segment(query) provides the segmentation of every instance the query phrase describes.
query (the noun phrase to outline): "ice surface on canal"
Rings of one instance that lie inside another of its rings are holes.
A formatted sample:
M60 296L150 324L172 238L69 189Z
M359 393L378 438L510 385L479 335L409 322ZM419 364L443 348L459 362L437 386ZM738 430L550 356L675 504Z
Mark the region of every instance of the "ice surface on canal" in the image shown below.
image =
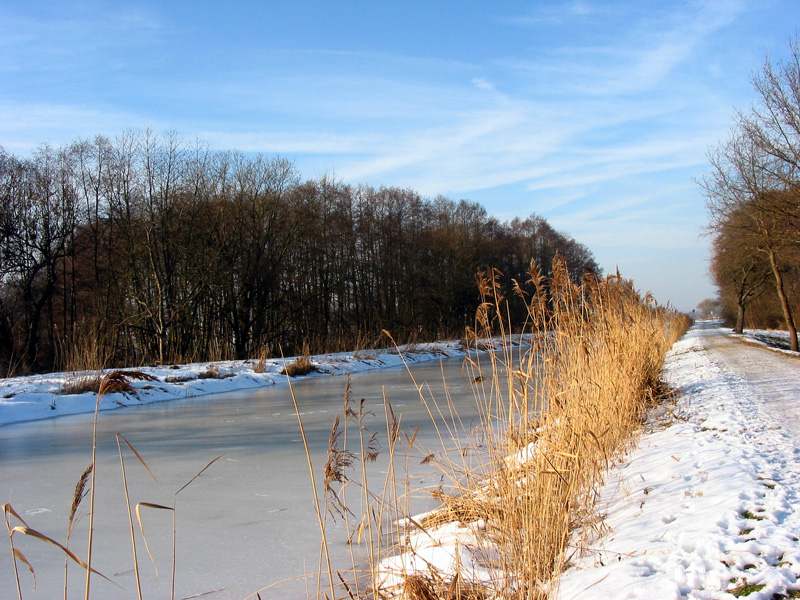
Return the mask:
M177 598L224 588L214 598L242 598L268 584L318 570L320 538L299 428L287 386L271 386L260 390L184 399L100 414L99 424L97 499L94 567L124 588L124 592L95 576L92 580L93 597L135 598L130 542L115 434L120 431L142 455L161 483L154 483L130 452L125 458L132 503L145 502L172 505L173 494L216 456L226 454L177 497ZM77 415L0 427L0 498L13 506L33 527L63 542L75 482L91 460L91 415ZM365 397L371 430L384 431L383 387L406 430L423 423L423 444L433 450L440 448L415 386L404 368L368 371L351 376L355 401ZM316 472L322 473L331 426L343 403L346 377L308 378L294 385ZM172 516L166 511L143 510L144 527L161 577L157 582L143 546L139 541L140 564L147 597L169 597ZM14 538L36 569L38 586L34 592L28 572L21 566L24 599L62 597L63 559L59 552L36 540ZM475 413L471 384L462 376L462 359L445 359L412 366L416 379L429 385L431 394L444 403L442 380L444 368L450 394L467 420ZM343 524L329 524L336 553L335 566L345 568L351 563ZM306 581L297 579L261 594L263 598L305 598ZM437 486L440 477L418 463L421 453L409 462L416 472L412 484ZM1 597L15 594L9 554L0 561ZM70 568L71 597L80 597L85 577L78 566ZM84 555L88 516L72 536L71 548ZM382 482L386 464L380 457L373 469ZM418 502L420 511L433 505L430 498Z

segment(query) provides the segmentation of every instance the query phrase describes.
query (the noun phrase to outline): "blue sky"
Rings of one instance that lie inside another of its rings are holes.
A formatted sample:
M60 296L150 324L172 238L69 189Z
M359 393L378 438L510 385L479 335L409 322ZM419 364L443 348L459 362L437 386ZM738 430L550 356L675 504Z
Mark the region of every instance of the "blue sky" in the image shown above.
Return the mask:
M633 278L637 287L685 311L715 293L707 275L707 239L700 236L706 221L702 192L694 181L707 169L706 150L725 138L737 108L746 109L754 97L749 78L767 59L780 60L800 25L800 4L797 0L723 1L516 2L430 1L155 2L0 1L0 145L15 155L26 155L45 141L56 145L101 134L112 137L128 129L175 130L188 141L198 138L214 148L276 153L292 160L305 178L331 173L344 182L411 187L426 195L477 200L500 219L538 214L591 248L602 268Z

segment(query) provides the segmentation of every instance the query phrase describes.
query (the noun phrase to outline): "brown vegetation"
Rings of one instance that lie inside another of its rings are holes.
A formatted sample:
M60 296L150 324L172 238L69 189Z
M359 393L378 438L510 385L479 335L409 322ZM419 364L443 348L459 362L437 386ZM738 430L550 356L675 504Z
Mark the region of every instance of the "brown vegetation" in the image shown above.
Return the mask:
M596 487L607 465L625 449L664 390L657 377L666 351L688 326L686 320L635 292L631 282L614 275L603 279L587 274L579 284L572 280L563 260L557 259L549 278L531 269L529 286L513 285L526 313L525 329L534 344L527 349L511 342L508 312L497 270L484 271L479 277L481 300L476 327L465 336L468 344L491 335L505 339L497 353L473 354L467 363L482 420L477 428L466 429L449 403L439 405L423 395L423 386L417 386L432 415L451 415L440 423L440 451L423 450L426 462L441 469L442 485L433 492L443 508L417 520L409 513L410 483L402 469L409 449L416 448L416 431L403 431L389 399L385 398L385 439L379 445L377 433L366 429L364 401L354 402L348 385L341 417L337 417L330 434L323 493L314 492L323 542L320 573L328 576L319 593L333 599L392 598L484 600L491 597L528 599L546 597L572 552L578 552L599 525L593 509ZM382 560L390 553L415 553L409 537L453 520L472 525L493 549L484 557L492 575L489 581L476 581L466 572L442 572L434 568L390 570ZM3 505L20 599L18 564L33 568L15 545L15 536L28 535L60 548L69 563L79 564L86 576L85 597L89 599L91 578L102 575L92 568L96 449L94 437L91 464L78 481L70 512L66 546L30 528L10 505ZM140 512L154 510L171 512L173 519L172 595L175 581L176 497L221 456L214 459L174 495L171 506L142 502L132 505L126 480L125 446L155 480L145 460L119 433L117 439L131 538L133 568L139 592L139 555L134 530L137 526L149 554ZM325 533L327 518L343 519L350 533L351 547L365 546L354 554L351 572L331 570ZM85 562L66 547L84 497L88 497L89 537ZM141 371L115 371L102 378L96 405L94 436L101 399L109 392L131 392L131 379L148 379ZM376 459L380 450L390 459L378 481L371 481L366 465ZM299 410L296 406L304 443L308 449ZM316 479L308 459L312 486ZM295 362L311 365L306 357Z
M197 374L197 379L225 379L233 377L236 374L229 372L225 373L220 371L216 365L211 365L203 371L202 371Z
M757 98L750 111L738 113L730 138L709 154L712 170L702 181L711 218L710 228L714 235L712 273L720 289L722 303L740 333L748 318L745 309L752 307L749 324L766 327L777 312L790 334L791 350L799 351L795 317L800 301L798 291L800 280L800 46L796 40L791 42L789 59L774 66L769 62L752 78Z
M316 370L315 366L307 356L297 357L292 363L285 366L281 371L281 373L290 377L296 377L306 375Z
M130 370L125 372L115 371L102 377L95 406L92 434L92 462L82 473L75 488L68 518L66 541L62 544L51 537L31 528L10 504L0 505L7 529L18 599L22 600L23 595L19 571L20 564L26 566L32 576L35 589L36 575L35 568L15 545L15 537L19 535L28 536L55 547L64 553L64 600L68 597L69 566L74 563L81 567L85 576L84 599L92 598L91 587L92 576L98 576L117 586L112 580L92 567L95 534L94 530L95 500L97 485L97 427L100 405L107 393L136 393L130 384L132 380L153 381L153 377L140 371ZM178 495L224 455L219 455L211 461L184 485L174 493L171 506L140 501L132 508L128 485L123 446L127 447L140 464L154 481L158 481L142 456L122 434L117 433L116 438L132 548L132 562L138 598L143 598L140 576L139 557L134 529L136 523L149 558L153 560L148 544L141 516L143 509L166 511L172 513L172 529L170 533L172 540L171 600L175 599L176 557L176 545L177 531L175 518ZM85 561L68 547L76 524L82 516L78 511L87 495L89 500L88 514L89 518L88 537Z
M132 380L157 381L156 377L138 370L128 370L124 371L114 371L105 375L99 374L93 374L79 375L70 379L64 383L61 390L61 394L77 394L89 392L99 394L102 388L103 394L120 393L127 395L137 396L138 392L131 384Z

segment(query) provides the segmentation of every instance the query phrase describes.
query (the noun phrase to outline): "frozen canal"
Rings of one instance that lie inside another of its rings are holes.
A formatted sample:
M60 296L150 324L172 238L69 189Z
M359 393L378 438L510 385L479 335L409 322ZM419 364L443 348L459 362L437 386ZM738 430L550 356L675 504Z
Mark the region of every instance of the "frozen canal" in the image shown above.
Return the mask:
M121 433L138 450L158 478L155 484L130 451L124 453L131 501L172 505L174 493L216 456L226 454L177 497L177 556L176 599L218 590L208 598L244 598L267 585L284 580L290 581L261 593L262 598L306 598L306 584L315 592L317 580L297 578L318 569L320 538L301 435L287 385L280 385L242 393L230 393L105 412L99 418L94 567L121 587L92 576L92 598L136 598L128 526L115 433ZM75 484L91 460L91 415L80 415L0 427L0 503L10 503L31 527L63 542ZM383 399L383 387L406 432L420 426L420 444L434 452L442 448L407 370L394 368L359 373L351 377L353 400L366 399L365 408L376 415L368 421L386 449ZM297 382L294 387L311 449L315 472L321 477L331 426L344 401L346 377L313 377ZM141 540L137 541L145 598L169 598L172 524L170 512L150 509L142 512L145 529L160 574L157 581ZM24 565L19 564L24 599L63 598L63 553L36 540L15 535L15 542L36 569L37 589ZM444 372L450 396L466 424L476 413L471 377L462 375L462 358L412 365L414 378L430 387L430 394L444 407L447 403L442 381ZM9 546L5 541L0 556L0 598L16 598ZM343 525L331 524L336 566L347 568L349 554ZM410 461L413 484L437 485L439 474L426 475L433 467L419 465L423 452L416 451ZM69 569L69 598L83 598L84 572L74 565ZM84 558L89 518L82 518L69 546ZM387 462L379 460L373 471L379 492ZM426 509L433 501L422 498L416 508ZM88 498L84 500L81 512L88 513ZM347 493L357 497L355 488Z

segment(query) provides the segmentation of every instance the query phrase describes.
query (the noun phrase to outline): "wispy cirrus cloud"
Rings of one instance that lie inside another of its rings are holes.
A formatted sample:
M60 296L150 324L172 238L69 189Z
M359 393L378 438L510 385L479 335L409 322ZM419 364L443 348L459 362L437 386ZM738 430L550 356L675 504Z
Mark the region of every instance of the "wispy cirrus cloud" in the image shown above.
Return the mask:
M588 17L600 10L599 3L591 4L579 0L571 2L562 2L550 4L540 3L522 15L499 17L498 21L506 24L530 28L531 27L560 25L571 19Z
M88 64L98 64L107 63L110 54L117 55L120 49L138 47L163 41L166 27L156 13L141 6L105 6L101 4L86 6L56 3L48 7L47 18L29 16L28 12L17 12L7 5L4 9L4 15L0 22L0 48L5 58L0 64L0 72L14 72L36 70L58 71L65 70L72 72L78 67L84 67Z
M0 102L0 123L3 123L0 143L6 150L19 155L25 155L42 143L49 143L56 146L67 144L78 139L91 138L97 135L104 135L112 138L126 130L150 127L162 131L173 127L170 123L157 119L149 119L142 115L105 106L88 107L65 104L38 102L27 103L21 102Z
M309 18L303 7L263 5L187 12L174 3L125 5L69 1L48 4L49 13L6 6L0 26L0 145L21 152L47 140L57 143L134 128L175 129L191 139L196 135L214 149L283 154L308 177L330 171L346 182L408 186L430 196L441 194L481 200L490 212L506 218L538 212L591 246L605 268L613 267L615 255L642 261L645 246L665 251L705 252L693 233L703 221L702 197L690 179L703 169L706 148L723 137L735 107L748 103L748 73L763 57L760 41L791 35L800 9L793 0L765 0L757 5L738 0L691 0L644 4L634 1L535 2L524 8L460 6L458 16L436 4L410 2L387 23L384 15L360 22L366 11L343 5L325 13L330 23ZM703 265L691 276L703 279Z
M718 125L701 107L704 90L689 89L690 82L660 98L643 98L643 94L658 86L671 74L687 63L698 44L736 16L736 8L723 12L710 5L699 5L695 13L678 11L665 20L671 28L643 31L648 21L615 43L599 47L574 48L543 64L540 58L503 58L483 71L493 73L469 77L472 92L462 84L452 81L437 85L421 82L406 98L402 92L391 95L400 106L413 106L420 117L426 113L426 106L441 107L458 97L457 110L431 112L432 116L446 122L432 127L414 127L391 136L390 143L378 143L364 149L360 156L344 161L338 172L346 178L357 180L398 178L407 181L407 172L414 172L409 183L427 191L437 186L448 191L462 191L525 181L528 191L593 183L624 176L625 172L640 173L698 164ZM392 115L391 106L367 95L357 110L367 118ZM537 75L545 71L559 81L545 89L537 88ZM575 5L565 9L570 16L588 16L588 9ZM676 122L693 134L679 134L686 143L674 143ZM673 155L677 148L702 148L690 157ZM643 153L644 136L656 141ZM653 48L634 50L646 38ZM625 144L636 160L624 160ZM572 94L563 94L565 84L572 87ZM553 101L553 89L560 97Z

